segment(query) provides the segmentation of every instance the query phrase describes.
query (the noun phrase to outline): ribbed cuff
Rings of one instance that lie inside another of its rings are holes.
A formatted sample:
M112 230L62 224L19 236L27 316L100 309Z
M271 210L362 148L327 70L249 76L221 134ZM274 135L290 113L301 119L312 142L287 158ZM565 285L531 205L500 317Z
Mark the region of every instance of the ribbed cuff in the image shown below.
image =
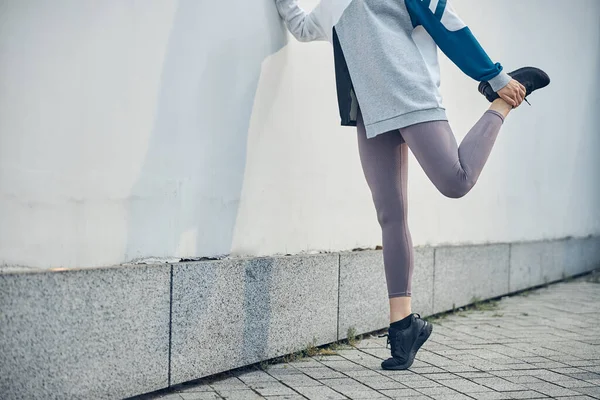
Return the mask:
M402 291L404 292L391 293L387 294L389 299L399 297L412 297L412 292L410 291Z
M506 86L512 79L506 72L502 71L500 74L488 81L492 88L494 92L498 92L498 91Z
M492 114L498 116L501 120L503 124L505 120L505 117L500 113L494 110L487 110L486 113Z

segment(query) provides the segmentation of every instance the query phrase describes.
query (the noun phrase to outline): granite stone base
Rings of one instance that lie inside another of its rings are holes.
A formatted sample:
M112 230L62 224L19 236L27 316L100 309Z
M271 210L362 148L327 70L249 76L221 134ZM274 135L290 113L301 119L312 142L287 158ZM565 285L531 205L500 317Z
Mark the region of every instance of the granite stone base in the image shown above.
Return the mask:
M173 300L171 366L171 385L298 351L306 348L308 344L321 345L337 341L338 285L338 269L339 257L336 253L319 255L294 257L279 257L179 264L173 266Z
M439 248L435 250L434 304L433 309L435 313L444 311L469 304L479 299L492 298L509 292L509 258L510 246L503 244L498 245L470 246L462 246Z
M600 237L590 237L579 239L570 239L542 242L521 243L511 244L510 261L510 271L509 288L512 292L560 280L570 276L577 275L600 267Z
M169 343L170 266L137 266L133 267L23 274L0 274L0 398L4 400L19 399L116 399L156 390L168 386Z
M346 338L350 327L357 334L385 328L389 323L388 297L381 250L342 253L195 262L146 266L129 266L61 271L47 271L28 268L0 268L0 399L112 399L132 396L304 349L310 344L322 345ZM585 238L526 243L416 248L412 288L413 311L425 316L465 305L477 299L487 299L551 282L600 268L600 236Z

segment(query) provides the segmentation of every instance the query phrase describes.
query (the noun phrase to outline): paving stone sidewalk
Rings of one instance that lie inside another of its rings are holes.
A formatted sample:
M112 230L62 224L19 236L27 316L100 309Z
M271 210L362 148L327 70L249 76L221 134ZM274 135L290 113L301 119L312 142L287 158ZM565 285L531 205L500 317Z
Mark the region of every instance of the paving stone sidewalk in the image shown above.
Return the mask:
M475 310L459 312L434 320L434 333L420 351L409 371L385 371L380 368L380 362L391 354L385 347L385 339L370 335L333 355L320 355L286 363L269 365L265 371L255 367L232 371L188 384L177 385L171 391L143 397L149 399L188 400L223 399L241 400L260 399L308 399L312 400L363 399L436 399L443 400L476 399L480 400L557 398L564 399L600 399L600 285L596 276L556 284L537 290L505 298L483 311Z

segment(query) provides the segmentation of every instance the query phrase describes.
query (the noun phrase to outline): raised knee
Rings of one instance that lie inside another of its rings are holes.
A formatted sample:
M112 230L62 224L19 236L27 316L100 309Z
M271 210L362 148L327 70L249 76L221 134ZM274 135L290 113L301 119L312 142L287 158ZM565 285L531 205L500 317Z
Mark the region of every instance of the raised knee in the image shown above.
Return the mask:
M438 190L446 197L454 199L458 199L464 197L472 189L476 182L471 180L466 179L462 180L463 179L455 181L450 184L438 186Z
M440 192L446 197L453 199L458 199L463 197L469 192L465 190L455 187L450 187L452 188L448 188L440 189Z

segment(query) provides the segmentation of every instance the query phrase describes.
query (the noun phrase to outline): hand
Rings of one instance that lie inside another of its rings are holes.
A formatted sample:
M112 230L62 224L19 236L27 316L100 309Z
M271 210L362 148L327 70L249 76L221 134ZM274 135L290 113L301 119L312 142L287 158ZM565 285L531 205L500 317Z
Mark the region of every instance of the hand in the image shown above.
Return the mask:
M514 108L517 108L523 101L526 95L526 88L520 83L513 78L507 85L497 92L500 97L510 105Z

